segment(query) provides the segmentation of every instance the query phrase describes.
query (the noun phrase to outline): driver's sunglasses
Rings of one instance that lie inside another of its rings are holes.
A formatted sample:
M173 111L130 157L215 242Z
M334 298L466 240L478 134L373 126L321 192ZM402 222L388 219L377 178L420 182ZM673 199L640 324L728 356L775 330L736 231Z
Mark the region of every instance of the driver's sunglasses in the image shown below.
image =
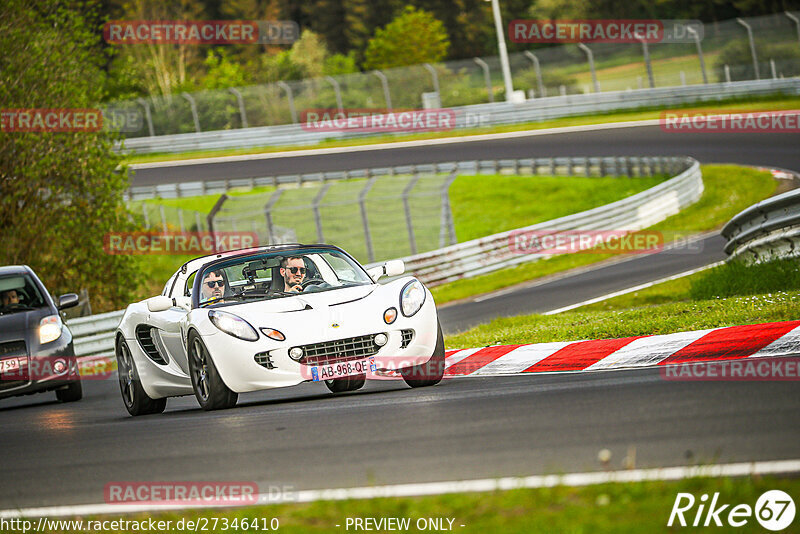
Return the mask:
M224 281L222 280L215 280L217 281L212 281L206 282L206 285L210 288L218 287L220 288L224 287Z
M288 270L293 274L297 274L298 272L301 274L306 274L307 270L305 267L288 267Z

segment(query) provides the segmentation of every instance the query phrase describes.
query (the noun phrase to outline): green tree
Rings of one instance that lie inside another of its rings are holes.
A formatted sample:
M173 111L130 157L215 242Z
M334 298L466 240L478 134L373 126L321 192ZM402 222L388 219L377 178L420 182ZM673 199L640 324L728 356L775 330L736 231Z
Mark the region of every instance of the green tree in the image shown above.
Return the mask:
M30 133L11 132L5 126L0 135L0 229L3 245L0 249L0 264L30 264L54 293L89 289L95 311L119 308L127 303L138 286L137 261L128 256L108 255L103 250L104 237L109 233L130 230L129 215L122 201L122 193L128 186L127 172L116 170L120 158L113 150L114 136L108 132ZM53 6L45 0L6 0L0 8L0 100L4 108L93 108L103 101L106 80L102 67L103 56L94 6L83 4L81 12Z
M443 24L427 11L416 9L412 6L407 6L404 11L384 28L377 30L374 37L369 41L365 54L364 68L369 69L380 69L412 65L428 62L438 62L446 57L449 46L449 39Z

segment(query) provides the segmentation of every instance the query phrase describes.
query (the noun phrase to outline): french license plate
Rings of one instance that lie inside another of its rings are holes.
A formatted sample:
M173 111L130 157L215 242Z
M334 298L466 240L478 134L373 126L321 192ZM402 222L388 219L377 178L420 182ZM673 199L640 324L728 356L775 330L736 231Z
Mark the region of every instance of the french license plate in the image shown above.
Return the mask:
M374 360L374 356L364 360L358 360L318 366L310 366L311 377L313 381L319 381L365 374L370 371L374 372L376 368Z
M16 358L12 358L10 359L0 360L0 374L5 373L10 371L14 371L19 370L19 360Z

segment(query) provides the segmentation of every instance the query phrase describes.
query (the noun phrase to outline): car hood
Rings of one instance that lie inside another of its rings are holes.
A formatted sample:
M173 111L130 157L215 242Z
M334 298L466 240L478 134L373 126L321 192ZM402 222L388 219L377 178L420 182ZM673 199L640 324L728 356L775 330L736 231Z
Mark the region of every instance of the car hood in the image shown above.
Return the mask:
M27 338L27 333L35 330L39 325L40 319L53 313L47 308L36 308L38 309L22 311L0 315L0 342Z

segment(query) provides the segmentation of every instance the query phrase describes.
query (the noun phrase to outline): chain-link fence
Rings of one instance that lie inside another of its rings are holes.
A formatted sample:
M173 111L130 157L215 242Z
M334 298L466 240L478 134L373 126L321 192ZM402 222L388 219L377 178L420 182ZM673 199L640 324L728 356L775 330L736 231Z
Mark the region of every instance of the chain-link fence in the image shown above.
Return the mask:
M800 23L795 22L793 13L772 15L705 24L702 40L679 43L651 43L646 48L641 44L592 43L586 47L571 43L510 54L509 61L515 89L525 91L528 98L632 89L799 76L800 72ZM498 57L485 57L427 65L421 65L377 71L229 89L198 92L112 103L107 108L113 112L133 111L143 117L137 130L128 132L127 137L137 137L301 123L303 110L326 108L418 109L424 106L425 94L435 96L428 100L444 108L504 100L504 87ZM590 55L594 65L595 77L589 63Z

